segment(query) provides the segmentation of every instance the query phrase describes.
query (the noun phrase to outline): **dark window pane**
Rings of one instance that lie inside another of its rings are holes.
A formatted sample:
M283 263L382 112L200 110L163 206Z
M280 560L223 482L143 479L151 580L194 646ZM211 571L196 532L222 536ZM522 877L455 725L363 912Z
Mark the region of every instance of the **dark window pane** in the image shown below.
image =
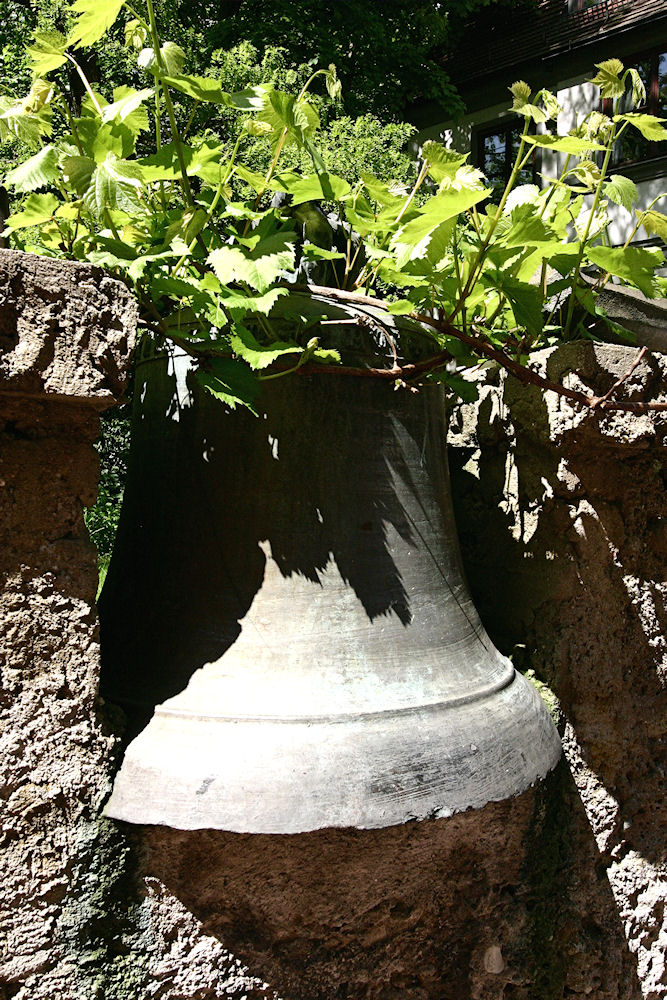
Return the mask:
M506 155L506 136L504 130L484 136L481 168L484 172L492 188L504 188L506 181L507 160Z
M657 111L658 115L662 117L667 116L667 53L661 53L658 58L658 106Z

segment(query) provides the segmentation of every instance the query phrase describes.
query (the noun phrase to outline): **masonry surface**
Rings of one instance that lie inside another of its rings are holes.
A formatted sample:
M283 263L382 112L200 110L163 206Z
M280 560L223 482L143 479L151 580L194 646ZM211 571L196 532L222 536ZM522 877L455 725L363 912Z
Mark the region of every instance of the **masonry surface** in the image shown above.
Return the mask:
M464 555L476 603L498 646L540 682L563 731L567 760L545 783L518 798L443 820L372 831L341 830L282 837L130 827L101 818L118 757L123 720L99 699L95 552L87 537L81 511L94 497L97 479L96 437L99 411L120 398L127 375L138 315L126 288L95 269L0 250L0 717L0 838L0 998L24 1000L271 998L314 1000L324 997L432 1000L549 1000L568 996L607 1000L660 1000L667 994L665 814L666 630L665 417L582 414L490 372L478 403L457 407L452 415L450 457ZM572 345L542 357L548 374L597 391L606 389L633 364L636 349ZM665 390L666 358L653 354L623 386L628 398L655 399Z

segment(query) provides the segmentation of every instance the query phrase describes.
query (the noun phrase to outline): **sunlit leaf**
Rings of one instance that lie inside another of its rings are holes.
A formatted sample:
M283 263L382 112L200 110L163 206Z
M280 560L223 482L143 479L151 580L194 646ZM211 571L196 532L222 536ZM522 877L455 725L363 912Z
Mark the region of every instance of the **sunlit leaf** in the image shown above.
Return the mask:
M315 174L305 177L298 177L294 182L284 183L283 190L292 195L292 204L295 206L308 201L318 200L331 201L342 201L350 194L351 190L350 184L342 178L334 174L325 173Z
M428 139L422 146L421 154L429 167L429 174L438 185L444 178L454 178L458 169L468 160L468 154L462 154L446 148L441 144Z
M58 162L58 153L54 145L50 144L45 146L37 153L6 174L5 183L13 188L17 193L34 191L51 183L59 177Z
M614 117L614 121L626 121L638 130L648 141L663 141L667 139L667 129L664 128L661 123L667 120L646 114L631 112L626 114Z
M75 0L70 9L77 15L74 25L67 38L67 44L78 48L91 46L102 37L115 21L126 0Z
M667 216L655 210L650 210L644 213L636 212L649 237L655 235L667 243Z
M217 276L224 285L236 282L245 282L260 292L266 292L269 287L283 272L293 270L295 255L294 243L296 238L294 232L266 232L259 224L252 237L244 240L244 245L224 246L209 254L208 260Z
M619 205L630 211L639 198L637 187L631 179L623 175L611 175L608 180L604 185L603 192L605 197Z
M664 263L664 256L658 248L620 247L611 247L597 246L587 248L586 256L589 261L601 268L604 272L608 272L636 286L649 298L655 297L656 293L654 274L657 267Z
M167 41L160 48L161 68L159 67L152 47L145 48L140 51L137 61L139 67L157 76L163 73L170 77L180 74L186 59L186 54L180 46L173 42Z
M135 136L148 128L148 115L142 104L155 93L152 88L146 88L138 91L132 88L123 86L114 89L114 102L103 108L102 115L102 122L109 123L115 120L125 124Z
M612 58L595 65L599 72L590 82L600 87L601 95L604 98L616 98L622 96L625 92L625 84L621 77L624 67L622 62L616 58Z
M12 214L6 221L7 230L14 230L41 225L52 218L60 203L53 194L30 194L23 204L21 211Z
M571 135L559 136L545 134L543 135L525 135L525 141L533 145L577 156L593 151L604 150L604 146L592 140Z
M513 102L511 110L526 117L529 117L538 124L547 121L547 114L544 110L529 102L531 91L529 85L523 81L516 81L509 89L513 96Z
M65 36L56 30L36 31L33 36L32 44L26 48L26 53L33 75L39 77L44 75L64 64L68 60L65 55L66 41Z
M641 77L636 69L632 68L627 71L631 81L631 89L633 104L636 107L642 105L646 100L646 89Z
M129 48L133 49L137 52L141 50L148 36L147 28L137 19L133 18L125 24L124 35L125 33L125 45Z
M66 158L63 162L62 167L64 179L69 187L79 194L83 194L88 186L96 165L92 158L81 156L72 156Z
M303 349L299 345L282 342L275 342L268 346L261 345L249 330L241 324L236 323L230 338L231 346L235 354L249 365L254 370L264 369L281 357L291 355L302 355Z

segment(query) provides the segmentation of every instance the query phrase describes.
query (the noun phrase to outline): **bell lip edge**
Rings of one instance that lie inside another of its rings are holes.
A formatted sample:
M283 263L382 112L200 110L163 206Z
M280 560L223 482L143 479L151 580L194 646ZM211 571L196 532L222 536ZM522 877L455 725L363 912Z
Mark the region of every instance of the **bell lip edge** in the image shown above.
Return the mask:
M326 823L305 826L298 829L254 829L213 826L209 824L179 824L162 819L148 820L130 819L113 810L114 788L102 810L102 816L106 819L143 827L161 827L187 832L211 830L241 835L278 836L297 836L322 830L366 830L371 831L410 824L448 819L467 812L480 810L491 804L518 798L538 785L557 767L563 755L563 748L560 739L553 742L553 748L556 752L543 769L538 770L530 782L523 787L507 794L493 795L483 801L478 800L468 805L453 808L445 807L434 807L422 815L408 814L402 819L386 823L372 823L346 824Z

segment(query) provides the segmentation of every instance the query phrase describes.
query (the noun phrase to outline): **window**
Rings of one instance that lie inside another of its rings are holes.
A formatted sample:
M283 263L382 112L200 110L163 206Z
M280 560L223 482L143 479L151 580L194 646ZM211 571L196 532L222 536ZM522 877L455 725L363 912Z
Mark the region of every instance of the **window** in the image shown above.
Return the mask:
M508 182L520 143L520 138L524 125L523 120L508 119L481 127L473 133L473 154L474 164L484 172L495 194L499 197ZM535 152L517 179L517 184L534 183L537 175Z
M636 110L661 117L667 117L667 51L655 50L647 54L627 60L627 65L637 69L646 89L647 98L644 104ZM635 128L629 127L618 142L614 155L614 161L617 165L637 163L661 155L664 151L659 144L645 139ZM607 114L612 114L612 101L605 101L603 109Z
M568 11L583 11L600 4L604 0L568 0Z

